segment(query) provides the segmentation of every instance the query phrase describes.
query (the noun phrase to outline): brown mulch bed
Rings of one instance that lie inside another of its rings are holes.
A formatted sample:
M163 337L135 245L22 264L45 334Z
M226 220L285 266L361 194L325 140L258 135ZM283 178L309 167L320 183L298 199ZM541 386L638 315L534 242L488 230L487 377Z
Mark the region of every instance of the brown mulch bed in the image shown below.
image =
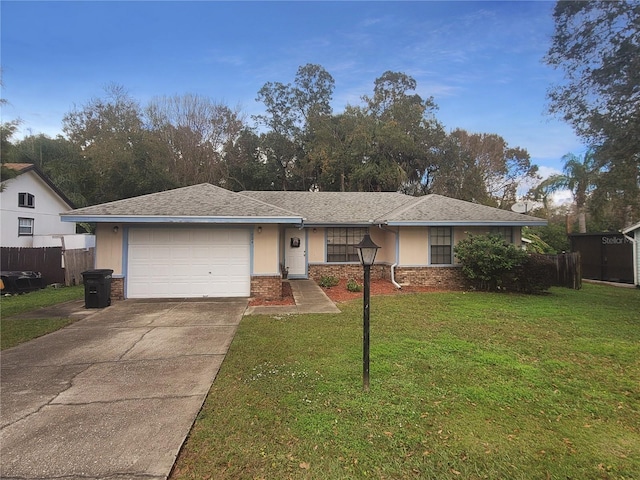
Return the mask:
M377 295L392 295L408 293L429 292L441 292L446 290L433 287L405 286L399 291L389 280L372 280L370 286L370 293L372 296ZM347 283L347 279L341 279L339 284L333 287L327 288L322 288L325 293L333 302L338 303L344 302L363 297L363 292L351 292L346 288ZM250 300L249 306L287 306L295 304L290 284L286 281L282 283L283 293L283 297L280 299L268 300L256 298Z
M399 291L389 280L372 280L370 284L370 293L372 296L379 295L393 295L406 293L431 292L445 291L445 290L433 287L405 286ZM347 279L341 279L339 285L328 288L323 288L323 290L332 301L336 303L344 302L363 297L363 292L351 292L346 288L347 283ZM358 282L361 286L363 282Z

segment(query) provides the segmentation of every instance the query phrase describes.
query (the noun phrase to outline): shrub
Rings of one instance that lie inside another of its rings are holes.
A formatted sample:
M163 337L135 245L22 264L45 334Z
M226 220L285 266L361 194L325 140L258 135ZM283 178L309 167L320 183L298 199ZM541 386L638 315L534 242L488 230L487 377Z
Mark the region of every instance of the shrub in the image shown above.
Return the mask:
M319 283L320 286L326 288L330 288L339 284L339 279L335 277L331 276L322 276Z
M361 285L357 283L357 281L353 279L349 279L346 286L347 290L351 292L359 292L363 289Z
M514 269L514 286L516 290L523 293L538 294L545 292L554 285L557 274L555 263L546 256L538 254L530 254L521 265Z
M507 244L500 236L486 235L470 235L465 239L459 242L454 249L455 254L462 267L463 274L479 289L493 291L506 287L505 282L509 273L515 268L523 264L527 257L527 253L512 244Z

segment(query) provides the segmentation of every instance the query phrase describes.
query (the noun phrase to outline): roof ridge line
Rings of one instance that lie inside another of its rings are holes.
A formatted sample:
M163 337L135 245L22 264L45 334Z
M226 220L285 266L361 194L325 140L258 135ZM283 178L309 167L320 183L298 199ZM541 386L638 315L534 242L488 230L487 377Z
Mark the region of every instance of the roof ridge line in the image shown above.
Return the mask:
M292 214L297 217L301 217L304 221L306 219L299 213L289 210L283 208L277 205L272 204L243 193L241 192L231 192L243 196L243 197L262 204L273 208L277 208L279 210ZM260 191L250 190L246 190L242 192L252 192L250 191L258 192L262 192Z
M383 216L389 217L393 214L394 215L400 215L402 214L411 208L421 203L428 197L433 194L428 194L420 197L415 197L407 195L410 199L406 204L396 208L384 213ZM378 223L383 221L387 221L390 219L388 218L377 217L379 218L375 219Z

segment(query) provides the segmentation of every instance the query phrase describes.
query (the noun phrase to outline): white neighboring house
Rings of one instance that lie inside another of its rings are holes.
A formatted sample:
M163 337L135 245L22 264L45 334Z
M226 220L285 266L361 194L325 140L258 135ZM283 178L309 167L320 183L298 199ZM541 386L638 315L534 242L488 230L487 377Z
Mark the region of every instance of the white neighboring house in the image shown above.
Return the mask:
M76 223L62 222L59 214L75 208L71 201L33 164L21 163L7 163L2 165L19 173L16 177L2 181L2 190L0 194L0 247L63 247L63 249L86 248L95 246L95 235L76 235Z
M640 237L640 223L637 223L621 231L629 240L633 241L633 261L634 283L636 286L640 288L640 243L639 245Z

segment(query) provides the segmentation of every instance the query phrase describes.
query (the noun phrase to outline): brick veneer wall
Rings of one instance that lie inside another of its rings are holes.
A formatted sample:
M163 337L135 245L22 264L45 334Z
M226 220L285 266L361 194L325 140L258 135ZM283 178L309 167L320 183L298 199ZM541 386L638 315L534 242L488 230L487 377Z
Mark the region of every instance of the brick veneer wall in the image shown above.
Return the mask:
M251 296L268 300L278 299L282 298L282 278L279 276L255 276L251 278Z
M450 289L463 289L468 287L468 283L462 272L461 267L396 267L395 272L395 281L402 285L424 286L435 287Z
M411 286L428 286L449 289L463 289L469 286L467 280L463 275L461 267L447 267L395 267L395 281L402 285ZM363 267L359 264L309 264L309 277L318 282L322 277L331 276L342 279L362 279L363 273ZM379 264L371 267L371 280L382 279L391 280L391 270L390 265Z
M363 275L363 268L361 264L309 264L309 277L317 282L323 277L331 276L342 279L362 279ZM390 279L390 265L378 264L380 265L373 265L371 269L371 280L382 279Z
M110 293L112 301L118 300L122 300L125 298L124 291L124 278L121 277L117 278L112 277L111 282L111 291Z

